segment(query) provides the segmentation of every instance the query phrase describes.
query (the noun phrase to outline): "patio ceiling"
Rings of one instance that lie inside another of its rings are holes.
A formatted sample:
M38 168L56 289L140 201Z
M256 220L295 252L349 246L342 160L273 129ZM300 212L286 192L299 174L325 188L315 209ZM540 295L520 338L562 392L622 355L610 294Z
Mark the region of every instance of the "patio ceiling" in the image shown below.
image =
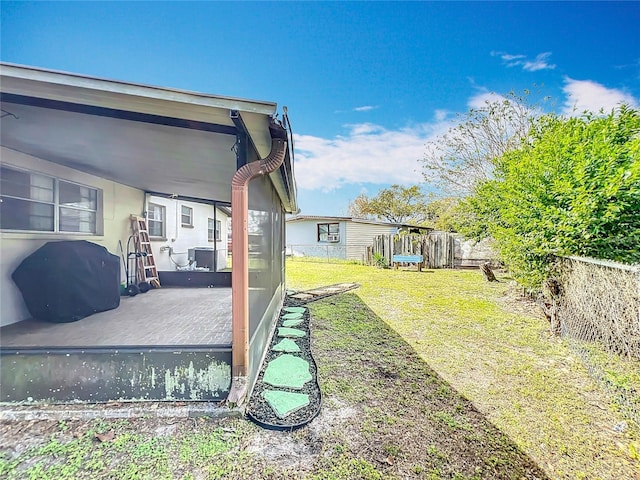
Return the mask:
M233 110L239 112L258 156L265 157L271 149L269 121L276 111L276 104L250 101L97 79L12 65L1 64L2 103L3 115L0 126L0 139L2 146L143 190L212 200L231 201L231 180L237 168L236 154L233 148L236 142L236 127L229 114Z

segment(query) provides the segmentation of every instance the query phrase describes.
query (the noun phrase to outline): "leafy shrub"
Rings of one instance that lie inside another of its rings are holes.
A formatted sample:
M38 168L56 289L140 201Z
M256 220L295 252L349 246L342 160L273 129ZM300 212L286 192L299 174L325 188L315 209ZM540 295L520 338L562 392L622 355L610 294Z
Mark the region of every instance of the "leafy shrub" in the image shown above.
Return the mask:
M373 265L377 267L378 268L387 268L388 266L387 259L382 254L378 253L374 253L373 256Z
M640 110L622 106L607 116L586 115L569 119L550 114L535 121L527 144L506 153L496 160L494 179L481 183L474 196L465 200L466 220L463 233L479 236L487 232L494 238L502 258L518 281L527 287L537 289L548 275L551 255L580 255L631 263L640 263Z

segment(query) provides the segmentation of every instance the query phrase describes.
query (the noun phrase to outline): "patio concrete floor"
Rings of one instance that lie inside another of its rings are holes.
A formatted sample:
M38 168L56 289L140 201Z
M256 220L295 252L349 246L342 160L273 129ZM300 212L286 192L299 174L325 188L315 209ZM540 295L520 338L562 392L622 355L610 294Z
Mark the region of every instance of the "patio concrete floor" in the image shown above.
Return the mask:
M215 288L168 288L154 289L134 297L121 297L120 306L113 310L97 313L73 323L52 323L35 320L27 320L0 328L0 347L114 347L145 346L230 345L232 340L231 325L231 288Z

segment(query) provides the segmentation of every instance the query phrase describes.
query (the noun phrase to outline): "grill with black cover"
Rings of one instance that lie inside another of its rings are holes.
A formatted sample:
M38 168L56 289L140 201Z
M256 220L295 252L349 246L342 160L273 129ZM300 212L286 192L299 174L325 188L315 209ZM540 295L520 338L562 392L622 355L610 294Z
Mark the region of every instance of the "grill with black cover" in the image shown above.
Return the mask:
M116 308L120 305L120 262L118 257L108 252L105 247L84 240L49 242L23 260L11 276L21 292L30 314L37 319L57 323L63 323L76 321L95 313Z

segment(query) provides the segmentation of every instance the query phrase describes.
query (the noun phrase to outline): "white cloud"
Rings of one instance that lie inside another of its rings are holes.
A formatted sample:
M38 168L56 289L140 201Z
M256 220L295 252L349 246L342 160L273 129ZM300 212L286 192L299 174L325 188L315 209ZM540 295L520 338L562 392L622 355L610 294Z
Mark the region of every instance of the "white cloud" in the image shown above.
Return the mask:
M436 120L436 121L441 122L445 120L449 114L449 111L444 109L437 109L435 112L434 116Z
M629 94L621 90L613 88L608 88L601 84L590 80L576 80L566 77L563 89L566 96L563 108L564 114L582 114L585 110L596 113L602 110L606 113L623 103L636 107L640 106L640 101Z
M556 65L549 63L551 52L544 52L537 55L534 60L528 60L526 55L520 54L510 54L505 52L494 51L490 52L491 56L497 56L501 58L504 64L508 67L513 67L520 66L523 70L532 72L542 70L551 69L555 69Z
M378 108L378 106L364 105L366 106L362 106L353 108L353 111L360 112L370 111Z
M363 123L359 124L349 124L344 126L350 129L350 135L366 135L380 133L384 131L384 129L382 126L370 123Z
M508 62L512 61L526 58L526 56L524 55L518 55L502 54L501 57L504 61L508 61Z
M537 55L534 61L524 61L523 68L524 70L533 72L534 71L542 70L547 69L555 69L556 64L551 64L547 62L547 61L551 54L551 52L545 52Z
M505 100L504 96L488 91L484 89L480 89L478 93L469 99L467 103L468 107L477 109L485 107L489 104L499 102Z
M394 183L412 185L423 182L420 159L424 157L426 143L445 131L450 124L444 122L432 124L424 124L396 130L389 130L379 125L367 123L347 126L349 130L347 135L328 139L307 135L295 135L296 155L296 163L295 167L297 184L300 189L330 191L347 184L389 184Z

